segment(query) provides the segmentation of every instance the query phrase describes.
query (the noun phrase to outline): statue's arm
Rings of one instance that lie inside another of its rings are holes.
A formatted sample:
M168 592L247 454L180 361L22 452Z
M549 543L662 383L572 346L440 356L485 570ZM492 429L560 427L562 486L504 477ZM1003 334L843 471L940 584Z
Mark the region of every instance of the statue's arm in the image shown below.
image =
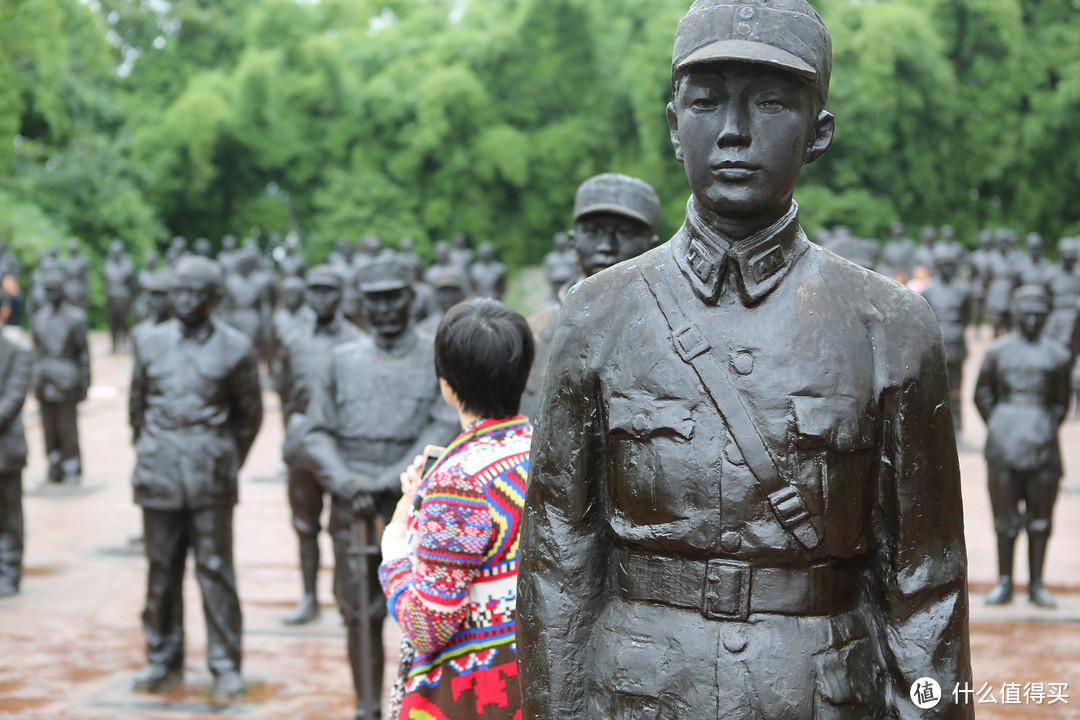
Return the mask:
M350 472L340 455L337 448L338 416L335 400L336 392L336 356L331 356L313 384L307 410L308 428L303 440L303 449L311 462L320 485L333 495L340 495L347 482Z
M992 349L984 355L977 378L974 394L974 402L984 422L988 423L997 403L996 380L997 371L996 366L996 354Z
M1052 415L1057 426L1061 425L1067 416L1071 394L1070 367L1069 363L1062 363L1054 372L1051 378L1051 392L1050 396L1054 401L1051 409Z
M128 402L129 424L132 430L132 436L133 442L138 440L145 423L146 397L146 369L139 343L134 343L133 348L133 363Z
M543 419L534 436L521 538L518 589L518 624L519 672L523 695L523 717L530 720L583 720L587 719L592 627L602 608L609 556L606 537L602 528L600 489L603 485L604 445L598 434L598 407L586 364L589 329L569 300L554 341L539 414Z
M261 383L259 379L258 366L254 348L248 347L232 374L233 399L232 418L233 431L239 453L239 464L243 465L256 437L262 421L263 412Z
M433 399L425 425L420 430L415 440L402 457L402 464L389 466L376 481L379 490L397 494L401 492L400 475L416 456L422 454L425 448L430 445L441 447L447 446L461 431L460 423L456 411L444 402L436 388L433 392Z
M19 348L14 350L10 372L4 379L0 395L0 434L6 431L13 421L18 417L23 405L30 384L31 368L31 351Z
M938 332L928 310L913 317L914 325L924 326L899 347L896 368L910 368L883 390L883 452L874 525L876 538L874 560L885 639L885 659L891 681L889 692L897 719L934 718L965 720L973 717L973 705L953 702L952 688L971 680L966 558L960 476L949 398L947 370ZM920 711L908 698L914 681L925 676L937 679L942 689L942 700L934 710Z
M90 358L87 340L87 328L86 323L81 321L77 325L74 334L74 343L79 372L78 401L86 400L91 381L91 375Z

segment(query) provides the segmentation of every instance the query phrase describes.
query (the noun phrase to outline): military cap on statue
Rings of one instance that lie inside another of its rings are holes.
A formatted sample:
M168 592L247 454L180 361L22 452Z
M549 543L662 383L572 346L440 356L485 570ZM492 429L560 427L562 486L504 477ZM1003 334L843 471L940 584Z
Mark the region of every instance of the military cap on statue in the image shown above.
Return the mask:
M339 289L343 288L343 279L341 275L333 266L326 264L321 264L313 267L307 271L306 278L307 287L329 287Z
M817 88L819 99L824 102L828 94L832 60L830 35L821 18L805 0L697 0L678 26L673 53L672 78L690 65L724 61L740 61L766 65L795 73Z
M1050 306L1049 296L1043 287L1036 285L1025 285L1020 287L1014 292L1012 300L1014 312L1049 312Z
M647 183L637 178L615 173L606 173L589 178L580 185L575 196L574 216L575 220L585 215L597 212L610 212L633 218L644 223L654 230L657 226L660 206L659 199L652 187Z
M375 261L361 268L358 274L358 283L360 291L366 293L383 292L402 289L412 286L414 275L413 269L406 263L394 257L381 257Z

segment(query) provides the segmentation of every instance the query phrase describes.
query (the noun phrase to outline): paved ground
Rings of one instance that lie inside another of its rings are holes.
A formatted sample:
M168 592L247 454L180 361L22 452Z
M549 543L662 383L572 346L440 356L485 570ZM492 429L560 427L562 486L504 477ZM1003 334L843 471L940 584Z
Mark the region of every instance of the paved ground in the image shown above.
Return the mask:
M299 596L299 575L294 536L289 525L278 448L282 433L276 398L268 392L265 423L241 478L241 502L236 511L236 555L245 622L245 673L251 692L233 703L216 703L209 696L210 677L205 666L205 636L198 590L190 573L186 585L187 649L186 682L164 696L132 694L129 681L144 659L139 616L144 595L145 560L127 539L140 528L140 513L131 503L129 481L133 459L126 422L126 391L130 360L108 355L102 337L94 337L94 387L79 416L86 470L85 486L72 490L40 488L44 470L41 433L32 402L26 409L32 460L25 474L28 543L23 595L0 602L0 718L65 720L213 718L222 716L272 720L349 719L352 696L340 619L330 603L330 546L324 537L324 569L320 578L324 614L317 623L297 629L284 628L279 620ZM1067 469L1048 560L1048 582L1061 603L1055 611L1034 609L1022 600L1004 609L986 608L981 599L994 580L996 561L983 462L977 450L985 431L969 401L963 414L970 449L962 455L972 599L971 626L976 688L983 695L977 709L979 718L1080 718L1080 482L1080 422L1068 422L1063 433ZM975 342L965 397L970 398L975 372L986 343L985 337ZM1018 576L1026 579L1026 550L1020 542ZM387 626L387 647L397 648L393 622ZM1019 703L1006 703L1015 689Z

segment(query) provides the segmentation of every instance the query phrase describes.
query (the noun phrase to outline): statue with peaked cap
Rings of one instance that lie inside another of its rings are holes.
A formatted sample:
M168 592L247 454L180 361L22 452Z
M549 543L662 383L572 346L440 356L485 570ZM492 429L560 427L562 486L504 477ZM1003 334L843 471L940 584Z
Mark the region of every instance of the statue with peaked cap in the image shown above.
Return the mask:
M936 318L922 297L807 240L792 196L802 167L824 155L833 137L833 118L825 109L831 66L830 33L806 0L697 0L678 27L672 67L673 100L667 109L671 140L692 189L684 224L668 243L581 281L567 295L554 339L534 444L522 531L518 613L519 668L525 718L731 718L883 720L887 718L971 718L973 705L956 702L945 689L970 680L965 550L959 469L949 406L946 364ZM919 710L909 695L925 675L937 679L944 692L933 710Z
M434 367L434 348L431 337L416 332L410 320L414 268L392 257L380 257L359 269L360 312L371 334L330 348L326 363L310 387L303 451L317 480L331 496L329 531L333 539L335 559L334 595L348 628L348 651L357 697L357 718L379 717L377 709L372 715L372 698L363 697L367 679L375 689L381 687L383 666L382 625L386 607L377 572L381 557L377 551L367 559L367 574L354 571L349 554L354 535L371 538L378 519L389 519L400 496L400 474L403 468L428 445L444 446L458 434L456 412L442 400ZM361 609L366 605L376 611L362 617ZM371 646L362 647L366 635Z
M954 427L959 439L962 429L961 397L963 364L968 354L965 331L972 316L972 292L968 283L957 276L962 255L954 244L938 244L932 253L936 271L934 281L921 292L938 319L944 345L949 377L950 395Z
M520 412L538 423L539 396L545 377L554 333L559 321L561 302L570 286L582 277L589 277L611 266L637 256L655 246L658 239L656 232L659 219L660 201L652 186L638 178L616 173L606 173L587 178L575 191L574 226L567 238L574 248L577 271L566 278L556 297L557 302L527 319L533 333L536 351L526 388L521 399Z
M987 597L987 604L1004 604L1012 601L1014 544L1021 528L1027 531L1029 563L1029 599L1033 604L1052 608L1056 603L1044 583L1043 569L1053 510L1063 469L1058 434L1068 409L1070 355L1066 347L1043 333L1050 310L1050 299L1042 286L1026 285L1015 290L1011 309L1018 329L992 344L983 359L975 389L975 403L988 428L984 451L998 549L999 581Z

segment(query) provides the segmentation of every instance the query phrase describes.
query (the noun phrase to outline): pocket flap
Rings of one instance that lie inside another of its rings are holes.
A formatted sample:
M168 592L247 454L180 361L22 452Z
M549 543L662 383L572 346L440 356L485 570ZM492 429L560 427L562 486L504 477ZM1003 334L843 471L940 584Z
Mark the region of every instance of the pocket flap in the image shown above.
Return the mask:
M645 440L655 436L676 436L689 440L693 433L693 422L689 406L685 401L668 399L662 400L647 396L637 396L633 397L613 396L609 403L609 427L612 434L623 433L640 440Z
M841 452L850 452L868 448L874 445L878 421L875 413L864 404L849 396L820 397L792 396L792 403L795 427L801 447L828 447Z

